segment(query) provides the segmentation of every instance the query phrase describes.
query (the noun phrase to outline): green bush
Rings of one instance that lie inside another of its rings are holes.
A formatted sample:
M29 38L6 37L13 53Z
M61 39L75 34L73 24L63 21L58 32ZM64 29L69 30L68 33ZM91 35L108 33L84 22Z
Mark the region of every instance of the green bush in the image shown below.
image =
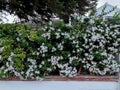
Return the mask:
M64 21L59 21L56 25L52 23L49 23L37 30L34 30L27 25L23 24L0 24L0 77L18 76L21 79L26 79L30 78L37 79L41 79L43 76L52 74L57 71L57 74L67 76L69 77L76 76L78 71L78 68L81 67L97 75L102 75L111 74L115 73L119 71L119 66L117 62L115 60L114 54L118 52L118 50L120 43L120 27L118 22L116 22L116 18L119 19L118 16L114 16L109 22L102 17L98 17L92 16L87 17L83 16L85 17L80 17L76 19L73 16L73 21L72 25L68 25L63 22Z
M41 70L39 71L40 67L39 69L38 66L41 62L42 61L41 58L36 55L37 53L38 55L37 49L42 43L43 42L45 41L44 38L40 37L41 33L39 30L38 32L30 28L29 26L21 24L1 24L0 27L0 47L1 67L0 65L2 72L3 70L5 75L14 76L12 75L18 76L22 79L27 79L28 77L33 78L38 78L39 76L43 76L45 71L41 71L43 72L40 74L39 74ZM4 75L3 77L5 77Z

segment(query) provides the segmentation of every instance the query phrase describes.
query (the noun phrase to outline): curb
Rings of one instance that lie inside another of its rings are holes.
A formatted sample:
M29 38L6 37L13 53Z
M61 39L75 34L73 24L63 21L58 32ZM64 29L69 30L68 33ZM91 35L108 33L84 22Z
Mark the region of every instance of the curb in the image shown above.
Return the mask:
M71 77L57 76L45 76L43 80L44 81L104 81L109 82L110 81L114 82L118 82L119 77L117 76L86 76L78 75L80 76ZM0 80L3 81L35 81L37 80L33 79L30 78L26 80L20 80L20 78L18 77L7 77L9 78L4 78Z
M118 80L118 76L81 76L69 77L55 76L46 76L44 80L45 81L110 81L117 82Z

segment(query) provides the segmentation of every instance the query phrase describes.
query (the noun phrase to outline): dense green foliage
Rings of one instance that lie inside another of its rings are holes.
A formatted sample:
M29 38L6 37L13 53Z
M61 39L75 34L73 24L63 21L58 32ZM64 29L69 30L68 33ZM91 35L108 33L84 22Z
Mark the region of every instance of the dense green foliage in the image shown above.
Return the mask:
M43 76L52 74L57 72L58 75L62 75L70 77L78 75L77 74L79 66L80 67L81 67L90 73L91 72L95 74L96 75L108 75L113 74L119 71L119 66L115 59L114 54L118 53L118 49L120 44L120 29L119 22L115 19L120 20L119 16L114 16L109 22L103 18L102 17L98 17L92 16L87 17L83 16L85 17L74 17L72 25L65 24L63 21L59 21L56 25L52 23L51 22L42 27L37 30L34 30L28 26L23 24L0 24L0 77L18 76L19 78L23 79L32 78L39 79Z
M67 23L68 21L68 17L75 12L82 14L83 14L89 11L90 10L94 9L96 6L96 4L97 0L0 0L0 10L4 10L11 13L12 14L13 14L17 15L20 19L31 20L35 22L39 21L43 22L44 21L49 21L53 15L57 15L55 16L62 18L60 19L64 19Z

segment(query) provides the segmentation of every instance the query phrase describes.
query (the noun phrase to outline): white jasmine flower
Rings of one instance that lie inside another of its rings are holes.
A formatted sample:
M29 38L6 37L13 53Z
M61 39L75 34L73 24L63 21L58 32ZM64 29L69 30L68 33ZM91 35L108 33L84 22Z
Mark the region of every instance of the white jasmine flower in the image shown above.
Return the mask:
M59 39L60 37L60 33L55 33L56 37L56 39Z
M5 47L0 47L0 52L2 52L4 48Z
M61 50L63 50L63 46L62 43L59 43L58 45L58 49Z
M42 53L46 53L48 51L48 47L43 44L40 46L41 51L40 49L41 54Z
M45 38L50 39L51 35L52 34L48 32L41 35L41 36Z
M52 47L52 51L50 52L55 52L56 50L56 48L54 47Z
M19 41L20 41L19 37L17 37L16 40Z

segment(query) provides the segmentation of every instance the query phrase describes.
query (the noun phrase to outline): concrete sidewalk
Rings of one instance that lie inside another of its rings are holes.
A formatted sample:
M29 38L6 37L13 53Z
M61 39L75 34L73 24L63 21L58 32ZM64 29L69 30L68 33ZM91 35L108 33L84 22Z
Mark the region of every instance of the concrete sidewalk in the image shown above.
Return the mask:
M117 84L119 83L115 82L104 82L88 81L0 81L0 90L117 90Z

